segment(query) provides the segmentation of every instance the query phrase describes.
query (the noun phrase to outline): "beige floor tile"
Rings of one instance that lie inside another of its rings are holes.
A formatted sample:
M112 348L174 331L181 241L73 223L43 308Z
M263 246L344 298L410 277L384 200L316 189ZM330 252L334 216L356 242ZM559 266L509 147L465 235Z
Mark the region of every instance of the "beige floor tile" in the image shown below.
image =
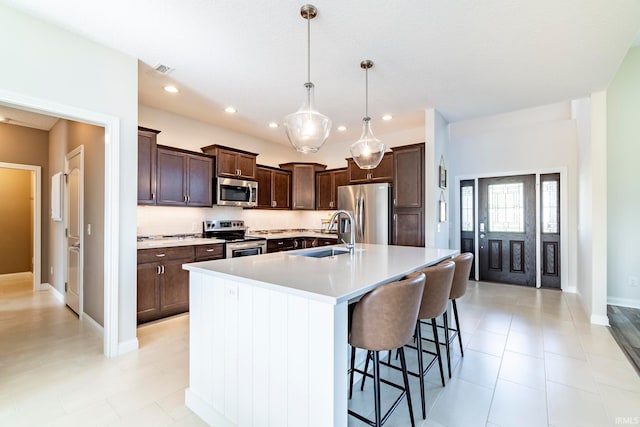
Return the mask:
M496 382L501 361L500 357L472 350L467 350L452 373L454 377L482 386L494 388Z
M505 380L539 390L545 391L545 363L544 359L513 352L505 351L500 369L499 376L500 380Z
M109 427L162 427L174 425L175 420L165 413L155 402L128 414L113 423L108 424Z
M544 338L544 348L545 352L566 356L578 359L586 360L586 356L579 338L577 332L570 333L558 333L549 331L545 331L543 338Z
M608 415L610 419L616 420L617 419L636 419L639 421L635 424L640 424L640 393L632 392L603 384L598 384L599 393ZM622 425L621 421L617 424Z
M640 377L628 361L605 358L589 354L588 359L593 377L597 382L633 392L640 393Z
M519 384L499 379L496 386L489 415L489 421L501 426L538 427L547 426L547 412L546 397L544 389L535 389Z
M477 330L469 342L468 347L470 349L501 357L505 347L507 335L505 334L497 334L492 332Z
M602 427L613 425L613 421L607 414L598 394L588 392L552 382L547 382L547 402L549 422L549 426L565 427L563 426Z
M551 353L546 353L545 358L546 380L551 381L593 393L597 393L597 388L588 362L583 360L568 357Z
M544 350L543 337L541 333L525 333L512 330L508 334L505 350L540 358L544 358Z
M445 426L449 426L453 427L458 426L463 427L484 426L487 420L493 392L492 388L483 387L454 377L446 386L434 406L429 418Z

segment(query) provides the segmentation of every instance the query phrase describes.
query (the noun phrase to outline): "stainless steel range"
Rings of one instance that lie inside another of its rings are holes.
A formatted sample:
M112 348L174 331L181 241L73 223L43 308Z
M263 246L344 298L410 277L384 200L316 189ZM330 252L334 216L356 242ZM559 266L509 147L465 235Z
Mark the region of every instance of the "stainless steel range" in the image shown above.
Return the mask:
M226 240L226 258L238 257L256 255L266 253L267 246L266 239L262 238L245 236L246 228L243 220L208 220L203 222L203 236L206 238L214 238Z

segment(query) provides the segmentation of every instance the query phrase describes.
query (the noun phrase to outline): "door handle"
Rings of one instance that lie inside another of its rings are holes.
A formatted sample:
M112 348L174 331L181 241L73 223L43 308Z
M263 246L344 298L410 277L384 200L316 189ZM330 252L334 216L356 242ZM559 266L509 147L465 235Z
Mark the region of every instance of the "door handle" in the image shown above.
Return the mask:
M78 249L80 248L80 242L76 242L75 244L71 245L71 248Z

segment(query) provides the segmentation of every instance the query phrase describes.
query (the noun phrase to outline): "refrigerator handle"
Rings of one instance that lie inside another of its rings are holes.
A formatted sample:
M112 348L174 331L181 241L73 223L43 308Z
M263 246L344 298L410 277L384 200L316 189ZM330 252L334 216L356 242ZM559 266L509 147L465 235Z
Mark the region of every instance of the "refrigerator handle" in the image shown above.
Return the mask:
M360 195L359 200L359 205L360 205L357 222L359 227L359 233L360 239L359 239L362 243L364 240L364 230L365 226L364 221L364 197Z

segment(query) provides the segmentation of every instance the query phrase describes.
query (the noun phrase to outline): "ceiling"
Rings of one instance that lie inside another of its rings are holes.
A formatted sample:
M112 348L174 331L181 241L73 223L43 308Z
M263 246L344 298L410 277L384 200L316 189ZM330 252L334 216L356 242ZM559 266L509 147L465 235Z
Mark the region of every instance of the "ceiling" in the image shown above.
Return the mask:
M640 1L634 0L457 0L453 1L431 0L314 0L319 15L311 23L311 80L316 84L316 107L334 121L331 140L356 140L364 110L364 71L358 66L362 59L372 59L376 65L369 71L369 107L374 133L379 134L422 125L426 108L437 108L448 122L453 122L576 98L607 87L640 29ZM300 15L301 1L233 0L112 0L104 3L81 0L0 0L3 3L133 56L139 59L139 103L202 120L274 142L287 143L283 128L271 129L266 125L298 109L303 100L306 77L306 22ZM152 69L160 63L175 69L165 77ZM161 87L170 82L180 88L179 94L167 94ZM232 116L222 110L231 105L239 111ZM392 121L382 122L382 114L393 114ZM348 130L342 134L335 130L338 125L346 125Z

